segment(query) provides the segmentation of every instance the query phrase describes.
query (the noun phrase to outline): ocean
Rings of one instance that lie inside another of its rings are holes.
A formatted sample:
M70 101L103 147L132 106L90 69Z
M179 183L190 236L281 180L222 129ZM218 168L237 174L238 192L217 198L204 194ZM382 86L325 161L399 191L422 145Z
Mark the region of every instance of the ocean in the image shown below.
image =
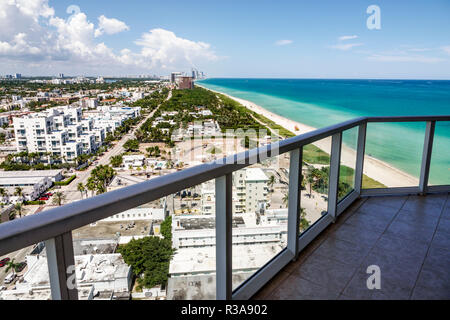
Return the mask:
M253 102L272 112L307 125L318 128L327 126L360 116L442 115L450 115L450 81L440 80L345 80L323 79L252 79L212 78L199 81L202 86ZM367 131L366 153L418 178L419 178L425 128L425 123L385 123L381 124L369 124ZM430 174L430 184L450 184L450 122L438 122L436 127ZM342 141L350 147L354 147L356 130L352 130L344 134Z

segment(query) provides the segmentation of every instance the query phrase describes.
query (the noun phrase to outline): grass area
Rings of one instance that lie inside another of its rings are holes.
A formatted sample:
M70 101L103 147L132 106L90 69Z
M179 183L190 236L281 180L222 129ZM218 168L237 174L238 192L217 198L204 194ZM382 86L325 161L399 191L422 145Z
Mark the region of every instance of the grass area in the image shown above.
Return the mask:
M252 111L248 111L251 112L254 117L264 123L270 128L278 131L278 134L286 138L287 138L295 136L295 134L288 130L262 115L254 112Z
M365 175L363 175L362 187L363 189L378 188L386 188L387 186Z
M345 182L350 185L353 186L354 176L354 169L351 168L346 166L340 166L340 181ZM363 188L386 188L386 186L379 182L365 175L363 175L362 189Z
M310 164L322 164L329 165L330 161L330 157L329 154L312 144L309 144L303 147L303 161L304 161Z
M222 150L220 148L216 147L213 147L209 149L208 148L207 152L213 154L218 154L222 153Z
M76 177L76 175L73 175L67 179L63 181L60 181L54 182L55 187L56 186L65 186L71 183Z

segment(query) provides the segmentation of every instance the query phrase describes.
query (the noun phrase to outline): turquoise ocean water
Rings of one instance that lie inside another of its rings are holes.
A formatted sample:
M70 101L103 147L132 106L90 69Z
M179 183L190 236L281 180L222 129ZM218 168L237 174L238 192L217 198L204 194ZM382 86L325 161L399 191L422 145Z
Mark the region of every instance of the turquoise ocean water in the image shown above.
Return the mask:
M199 81L202 86L251 101L270 111L290 119L318 128L330 125L360 116L436 115L450 115L450 81L422 80L344 80L300 79L245 79L213 78ZM366 153L414 176L419 177L425 127L425 123L391 123L387 124L368 124ZM435 140L433 151L430 176L430 184L450 184L450 121L436 124ZM344 143L351 147L355 145L356 130L352 130L344 134Z

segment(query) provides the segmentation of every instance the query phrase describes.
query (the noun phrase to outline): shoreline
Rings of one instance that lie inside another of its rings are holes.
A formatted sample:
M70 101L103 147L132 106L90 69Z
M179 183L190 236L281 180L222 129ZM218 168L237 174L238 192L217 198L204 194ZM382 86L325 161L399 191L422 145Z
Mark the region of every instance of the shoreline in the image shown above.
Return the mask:
M419 183L419 179L383 161L367 155L365 157L363 173L367 176L389 187L394 187L417 186ZM303 134L312 131L317 130L317 128L312 127L276 114L250 101L232 96L228 94L204 87L200 84L196 83L197 86L216 93L222 94L239 103L251 111L258 113L297 135ZM352 168L355 168L356 150L342 144L341 159L342 164ZM327 150L331 150L331 137L326 139L315 142L312 144L328 153Z

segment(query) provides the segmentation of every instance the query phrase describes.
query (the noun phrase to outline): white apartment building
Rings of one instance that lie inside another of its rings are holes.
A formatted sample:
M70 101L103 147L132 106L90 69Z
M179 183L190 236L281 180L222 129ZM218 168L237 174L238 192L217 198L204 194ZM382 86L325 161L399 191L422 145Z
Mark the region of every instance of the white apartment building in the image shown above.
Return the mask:
M73 107L65 106L50 109L39 113L31 114L18 118L13 118L13 122L16 140L17 152L23 151L40 153L41 154L50 153L55 156L61 157L65 161L73 161L80 155L84 153L88 154L93 152L102 144L104 137L104 130L97 133L92 120L82 120L82 112L80 107Z
M264 208L268 200L268 180L269 180L263 170L259 168L247 168L233 173L233 213L258 212L263 208ZM202 183L201 190L201 201L202 215L215 215L215 187L212 182Z
M261 168L247 168L233 173L233 199L235 202L235 213L250 212L259 212L260 209L264 208L268 200L268 178Z

